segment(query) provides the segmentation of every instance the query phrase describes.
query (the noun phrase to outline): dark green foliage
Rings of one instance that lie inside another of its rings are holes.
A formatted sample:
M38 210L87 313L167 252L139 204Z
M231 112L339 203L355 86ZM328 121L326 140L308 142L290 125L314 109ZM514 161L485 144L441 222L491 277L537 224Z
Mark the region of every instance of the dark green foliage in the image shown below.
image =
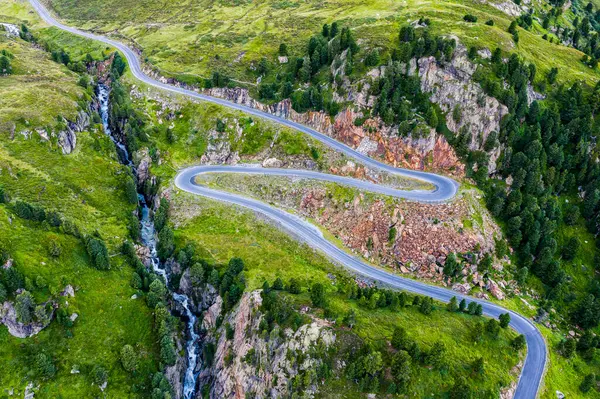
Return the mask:
M490 271L493 261L493 259L490 253L486 253L481 260L478 265L478 271L484 273Z
M276 325L283 329L289 327L296 331L305 321L302 316L293 308L291 303L287 297L273 290L267 291L263 290L261 294L263 301L261 306L261 310L264 314L263 323L261 323L261 329L266 331L267 333L271 333Z
M137 188L135 183L132 177L130 175L127 179L126 177L125 186L125 192L127 199L130 204L137 204L138 200Z
M408 383L411 377L411 362L412 360L410 356L406 351L400 350L393 356L390 370L393 378L395 382L398 386L402 386Z
M149 308L155 308L159 304L164 304L165 302L168 291L167 288L161 279L156 279L149 285L149 291L147 297L147 303Z
M458 302L456 296L453 296L447 305L447 310L451 312L457 312L459 309Z
M467 383L464 377L460 377L455 383L450 392L450 399L469 399L473 398L473 393L471 387Z
M12 69L11 62L10 58L4 55L0 55L0 75L8 75L12 73Z
M471 14L466 14L463 18L463 20L467 22L471 22L473 23L477 22L478 18L475 16Z
M595 384L596 378L594 374L589 374L584 377L584 379L581 384L580 383L579 389L581 392L586 393L590 391L591 389Z
M56 50L51 52L52 58L56 63L61 63L67 66L70 62L70 58L68 54L69 53L66 53L64 49L59 49L61 50Z
M566 225L572 226L576 224L580 216L580 209L578 205L572 204L574 205L567 206L563 216L563 220Z
M161 260L165 260L170 257L173 253L175 249L174 236L173 232L169 226L164 226L160 231L158 235L157 254Z
M474 326L471 333L472 334L472 338L474 342L479 342L483 339L484 329L484 324L479 322L477 322Z
M113 61L111 67L111 74L114 80L118 80L123 73L126 67L126 63L118 52L115 52L114 55Z
M33 297L30 292L24 291L16 297L14 306L16 314L17 321L26 324L30 323L34 321L34 315L35 303Z
M108 374L107 370L103 367L99 365L94 365L90 373L90 378L93 383L98 386L100 386L104 384L108 379Z
M87 252L91 259L92 265L96 268L100 270L106 270L110 269L110 262L109 258L108 251L104 242L101 238L91 236L85 237L85 244Z
M446 348L444 343L440 341L436 341L433 345L429 352L425 355L425 363L437 369L443 369L446 365Z
M33 363L33 369L37 377L41 379L46 380L53 378L55 375L57 370L51 357L44 353L38 353L34 356Z
M285 43L281 43L279 47L278 54L281 56L286 56L288 55L288 51L287 46Z
M243 277L244 262L239 258L232 258L229 262L226 270L221 279L219 286L219 290L224 302L224 308L227 310L231 309L237 303L241 297L245 288L245 281Z
M499 321L501 329L502 328L506 328L509 326L511 318L509 313L504 313L499 316Z
M161 198L159 207L154 216L154 223L156 231L160 232L166 224L168 219L168 215L170 206L169 202L165 197Z
M232 327L230 323L226 323L225 326L226 335L226 339L229 340L233 339L235 331L233 327Z
M566 358L571 358L575 352L577 343L575 340L576 339L568 338L567 339L563 339L559 344L557 348L558 352L563 356Z
M526 341L525 336L521 334L513 339L511 345L514 349L518 351L522 350L525 346L526 345Z
M320 283L314 283L311 288L310 295L313 306L322 308L325 307L326 302L324 286Z
M576 256L579 250L581 244L580 243L579 239L576 237L571 237L567 242L567 244L563 247L562 254L563 259L568 260L573 260Z
M398 350L407 349L410 345L412 341L410 339L407 334L405 329L401 327L396 327L393 332L391 340L391 344L394 348Z
M138 359L133 347L130 345L124 345L120 353L120 357L121 363L124 369L129 372L132 372L136 370L138 366Z
M455 276L459 268L459 266L457 262L456 257L454 253L450 253L447 257L444 266L443 271L445 275L451 277Z
M491 20L488 20L484 23L489 26L494 26L494 20L490 19Z
M280 277L276 278L273 284L273 287L271 287L275 290L283 290L284 288L283 281Z
M472 368L474 373L478 375L483 375L485 371L485 363L483 357L479 357L475 359L475 360L472 364Z
M464 298L460 300L459 307L459 311L464 313L467 308L467 303L465 299Z
M486 324L486 331L491 337L496 338L497 338L500 332L500 324L497 320L493 319L489 319L487 323Z
M46 216L45 210L41 207L34 205L28 203L20 200L17 200L14 206L14 210L16 215L24 219L36 221L40 222L45 220Z
M8 293L6 288L2 282L0 282L0 303L4 303L5 302L8 296Z
M576 307L572 315L572 319L574 323L580 326L585 329L591 328L597 326L599 322L600 318L600 305L593 295L589 294L590 295L585 296Z
M160 341L159 340L161 361L167 365L174 365L176 361L177 355L174 342L172 337L175 321L165 306L160 304L155 307L155 329L159 335Z
M433 299L429 297L424 297L421 302L419 306L419 308L420 312L426 315L430 315L434 308L433 303Z

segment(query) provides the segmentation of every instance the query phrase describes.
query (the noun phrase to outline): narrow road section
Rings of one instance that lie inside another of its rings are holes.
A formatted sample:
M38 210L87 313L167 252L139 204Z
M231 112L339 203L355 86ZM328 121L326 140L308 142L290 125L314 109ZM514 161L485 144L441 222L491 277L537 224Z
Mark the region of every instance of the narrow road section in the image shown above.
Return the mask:
M258 168L234 168L223 166L202 167L198 166L185 169L179 172L175 179L176 186L185 191L223 202L234 204L261 213L277 223L313 248L322 252L337 264L359 274L379 282L384 285L431 297L442 302L447 302L454 296L481 304L485 315L496 318L503 313L511 313L511 327L527 338L527 354L514 397L518 399L533 399L537 397L544 374L547 358L546 342L540 332L529 319L491 302L459 294L451 290L402 277L371 265L347 253L324 238L313 225L282 210L253 199L204 187L195 183L195 177L202 173L258 173ZM265 119L305 133L326 145L367 166L401 176L422 180L435 186L434 190L429 192L396 190L375 185L371 183L316 172L280 169L272 171L263 168L259 173L276 175L299 176L335 182L406 199L425 202L439 202L449 200L457 194L458 183L447 177L425 172L396 168L373 159L330 137L298 123L236 103L202 94L183 88L162 83L144 74L137 54L124 44L109 38L80 30L63 24L55 19L49 11L37 0L28 0L46 23L73 34L102 42L116 48L126 57L130 69L134 77L147 84L167 91L223 106Z

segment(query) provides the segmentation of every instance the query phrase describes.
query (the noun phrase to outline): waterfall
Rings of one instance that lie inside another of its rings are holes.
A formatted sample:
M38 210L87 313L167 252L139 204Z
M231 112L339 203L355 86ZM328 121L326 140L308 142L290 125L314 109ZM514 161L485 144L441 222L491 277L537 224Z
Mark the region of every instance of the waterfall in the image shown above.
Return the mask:
M199 336L195 331L194 327L197 319L190 308L190 299L185 295L172 292L172 298L184 308L188 320L187 325L187 329L190 337L186 344L187 362L186 370L183 387L183 395L184 399L192 399L195 394L198 374L195 370L198 362L197 344L199 340ZM169 287L169 272L162 266L157 254L157 245L156 233L153 220L150 215L150 210L143 195L138 193L139 202L141 207L141 240L144 246L149 249L152 268L155 273L163 278L168 289ZM115 138L110 128L109 121L109 88L101 84L98 87L98 96L100 103L100 113L105 133L109 136L116 146L120 161L131 168L135 174L135 168L126 147Z

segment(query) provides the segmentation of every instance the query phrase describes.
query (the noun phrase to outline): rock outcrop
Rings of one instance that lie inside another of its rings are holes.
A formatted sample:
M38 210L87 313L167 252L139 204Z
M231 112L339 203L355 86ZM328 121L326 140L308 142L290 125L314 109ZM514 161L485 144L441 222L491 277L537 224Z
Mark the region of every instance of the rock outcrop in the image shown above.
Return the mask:
M36 335L48 325L52 319L53 313L48 317L48 323L44 324L35 322L25 324L18 321L13 302L5 301L0 308L0 323L4 324L8 328L8 332L15 337L20 338L27 338Z
M216 349L213 365L202 371L199 377L201 383L209 384L209 398L243 398L251 396L256 398L275 397L289 397L290 381L303 370L315 370L321 362L310 354L319 344L327 348L335 343L335 335L325 324L315 322L303 325L296 332L288 328L280 334L276 330L267 337L261 336L259 326L263 317L259 309L262 301L261 291L257 290L243 295L237 307L225 317L223 324L228 323L234 328L234 337L228 340L223 326L213 336L219 337L215 343ZM303 353L303 358L300 363L289 357L295 357L297 353ZM316 385L307 389L308 394L316 392Z
M423 92L431 93L431 101L439 105L442 110L446 112L446 123L449 129L455 133L466 131L469 135L469 149L474 150L482 149L484 144L490 133L500 131L500 122L504 116L508 114L508 108L496 99L485 94L479 84L473 81L473 75L478 67L467 58L467 50L463 45L458 45L453 58L451 62L445 65L438 63L434 57L425 57L418 60L418 73L421 79L421 88ZM491 153L490 170L495 170L495 162L500 152Z

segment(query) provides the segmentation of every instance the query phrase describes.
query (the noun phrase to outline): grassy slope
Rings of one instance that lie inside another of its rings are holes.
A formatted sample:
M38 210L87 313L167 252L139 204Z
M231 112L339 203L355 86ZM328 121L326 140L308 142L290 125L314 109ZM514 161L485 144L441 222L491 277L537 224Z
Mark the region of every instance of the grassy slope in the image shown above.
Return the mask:
M236 210L228 206L205 200L186 193L173 193L173 220L176 224L175 237L182 245L191 242L198 246L200 253L216 262L225 262L234 255L245 259L248 289L260 288L264 280L273 281L277 276L286 281L293 277L299 279L305 287L314 282L320 282L332 286L327 274L334 270L330 263L320 255L307 248L269 224L256 218L251 212ZM487 339L481 344L473 344L469 334L476 319L465 315L448 314L443 308L435 311L431 316L424 316L415 309L409 308L396 313L386 309L373 311L358 307L356 303L334 294L335 289L331 286L329 295L332 299L331 307L338 315L344 315L350 307L357 311L357 326L355 330L359 335L378 345L391 337L394 326L401 326L424 347L430 347L437 339L445 342L449 351L450 369L461 373L479 355L486 359L486 375L484 379L472 378L469 383L480 388L508 384L515 378L508 373L518 360L518 356L508 347L509 338L514 336L514 331L506 332L496 341ZM441 376L439 372L420 368L419 375L411 389L415 397L427 397L448 389L452 384L452 378ZM346 397L354 397L356 388L347 382L334 382L334 389L325 388L323 392L324 398L342 394ZM304 294L304 302L309 303L308 295Z
M49 60L47 54L30 46L23 45L18 41L7 39L4 34L0 34L0 49L8 49L15 57L11 63L13 70L13 74L9 76L0 78L0 121L0 131L8 130L8 123L12 122L20 130L29 126L43 126L55 123L55 115L62 114L69 119L73 119L77 109L77 100L82 94L80 89L74 83L74 75L60 65ZM45 103L42 108L39 93L45 93Z
M331 21L334 8L340 6L333 3L326 3L321 10L310 4L288 3L295 5L277 13L279 18L269 17L267 23L259 16L265 11L259 6L246 4L237 7L245 11L235 26L219 24L219 15L233 15L234 8L216 4L210 12L193 12L191 5L185 5L186 13L180 13L182 19L188 20L189 12L197 16L198 24L192 27L184 21L177 22L177 10L168 7L152 8L153 3L145 3L143 7L137 7L138 2L127 7L113 7L110 2L97 2L94 11L94 19L98 14L106 20L87 24L87 27L104 28L115 16L120 28L124 19L136 15L138 21L157 21L168 23L159 31L154 27L131 27L122 31L132 36L146 48L152 62L164 69L175 71L185 71L198 74L207 74L213 69L225 66L239 77L250 79L246 69L249 60L258 59L262 53L272 57L282 36L295 53L301 53L306 37L318 30L322 22ZM428 15L434 22L433 28L443 33L449 31L461 36L467 44L477 43L494 47L498 42L498 36L507 51L513 44L504 28L508 25L508 17L493 8L470 2L412 3L404 8L388 7L388 3L377 8L383 2L376 2L368 7L346 3L338 19L344 19L356 28L358 37L367 36L371 42L390 43L396 39L396 15L402 15L398 19L403 22L410 17ZM519 52L529 60L535 60L542 72L557 63L568 70L558 78L595 78L595 74L578 62L581 54L577 51L545 42L540 37L522 31ZM576 382L562 377L573 373L564 373L561 365L560 370L550 369L546 395L552 397L554 387L564 389L565 383L572 387L567 392L576 392ZM0 14L11 12L21 20L36 20L35 16L27 13L25 5L9 0L1 0L0 5ZM480 23L473 25L462 22L462 15L468 12L478 15ZM287 2L267 2L262 5L276 11ZM496 20L496 27L487 27L482 24L490 15ZM231 62L242 51L248 51L241 64ZM281 29L286 20L293 20L293 29ZM200 59L204 53L221 55L221 61L208 56ZM202 19L215 18L212 27ZM213 37L213 32L222 28L221 33ZM560 358L550 365L562 364ZM369 19L373 12L380 15ZM256 23L245 23L254 18ZM167 41L172 37L176 38L175 42ZM468 38L463 35L469 35L475 39Z
M143 301L129 299L134 292L129 285L131 272L118 257L112 257L112 271L102 273L92 268L82 243L74 238L49 229L45 224L24 221L14 216L6 206L0 206L0 247L7 249L21 271L33 281L40 275L48 282L50 289L37 289L34 293L38 301L46 300L69 284L79 288L74 298L69 298L68 312L79 314L71 338L67 338L63 329L55 322L34 338L18 339L10 336L5 327L0 327L0 387L22 392L27 384L29 370L32 365L29 354L44 351L55 359L59 374L53 379L42 383L37 398L76 398L99 394L98 387L90 387L89 371L93 365L101 365L109 371L109 383L105 394L112 397L136 397L131 391L132 384L143 382L124 373L117 354L125 343L134 344L141 355L141 371L155 370L155 338L152 332L152 315ZM78 225L83 232L90 233L97 230L107 242L111 254L116 253L117 247L127 235L126 218L134 207L126 202L123 186L126 170L116 159L112 143L100 130L92 127L91 132L78 133L77 150L64 156L53 139L43 143L35 132L28 140L18 133L13 141L7 133L0 134L0 182L11 196L44 206L48 210L55 210ZM0 115L10 115L11 120L30 120L29 128L47 127L51 130L58 115L71 117L77 109L75 101L85 94L77 84L77 76L50 60L48 54L22 41L7 42L0 38L0 49L7 45L16 56L17 76L0 77L1 97L15 95L28 101L17 108L9 108L0 98ZM48 254L49 241L57 241L62 247L62 255L55 259ZM69 373L75 364L81 371L80 375Z
M225 70L241 81L255 82L256 76L248 68L252 62L265 56L275 63L277 48L281 42L287 43L292 54L302 55L307 38L320 31L321 25L336 20L353 28L357 38L365 39L368 46L385 48L396 44L399 25L422 17L431 18L434 31L444 34L454 34L467 44L494 48L499 45L509 52L515 48L512 39L506 30L512 18L488 4L475 0L450 0L439 2L413 0L401 2L386 0L317 1L269 0L261 2L239 1L145 1L87 0L75 3L65 0L53 0L51 4L60 16L73 23L87 28L110 32L115 30L133 40L143 49L148 61L165 72L207 76L215 69ZM564 71L559 78L567 80L597 80L598 74L578 62L582 55L579 51L547 42L541 38L542 33L521 31L517 51L529 61L536 63L540 72L546 72L553 66L558 66ZM461 18L468 13L475 15L480 19L476 24L464 22ZM488 18L495 21L495 27L483 25Z

